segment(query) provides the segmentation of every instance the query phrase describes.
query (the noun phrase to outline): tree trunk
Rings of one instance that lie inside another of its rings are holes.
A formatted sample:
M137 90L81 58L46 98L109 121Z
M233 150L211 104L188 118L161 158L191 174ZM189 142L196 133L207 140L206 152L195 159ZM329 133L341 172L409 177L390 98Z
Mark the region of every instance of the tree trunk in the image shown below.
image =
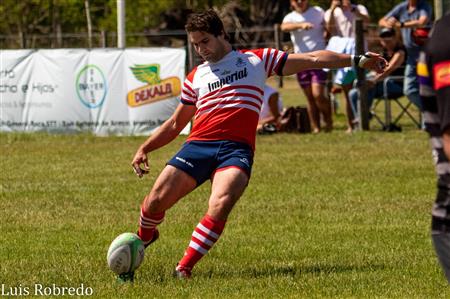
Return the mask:
M51 47L54 48L61 48L62 46L62 32L61 28L60 11L60 7L56 2L55 4L55 0L50 0L49 5L49 9L50 11L49 16L51 19Z
M87 23L88 41L88 48L92 48L92 25L91 21L90 12L89 0L85 0L85 4L86 16Z

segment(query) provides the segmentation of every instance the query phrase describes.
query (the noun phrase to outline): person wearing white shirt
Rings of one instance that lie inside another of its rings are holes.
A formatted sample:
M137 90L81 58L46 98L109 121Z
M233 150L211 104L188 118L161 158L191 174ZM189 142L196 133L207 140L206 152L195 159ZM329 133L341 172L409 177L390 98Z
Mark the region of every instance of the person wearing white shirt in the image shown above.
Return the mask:
M329 50L338 47L338 44L346 44L345 51L339 53L354 54L355 36L354 20L357 18L361 18L366 25L370 20L367 8L359 4L354 4L349 0L331 0L330 8L325 12L324 17L327 33L332 37L329 42L327 49ZM350 102L349 96L349 92L352 87L352 83L356 78L356 71L352 68L347 68L343 69L338 69L334 78L334 83L341 86L345 97L346 103L347 125L348 127L347 132L351 133L353 131L354 123L354 116Z
M326 24L326 28L332 37L335 35L343 37L355 37L354 20L358 17L362 18L364 22L368 23L370 19L367 8L365 6L358 4L352 4L350 0L332 0L330 8L325 13L324 17Z

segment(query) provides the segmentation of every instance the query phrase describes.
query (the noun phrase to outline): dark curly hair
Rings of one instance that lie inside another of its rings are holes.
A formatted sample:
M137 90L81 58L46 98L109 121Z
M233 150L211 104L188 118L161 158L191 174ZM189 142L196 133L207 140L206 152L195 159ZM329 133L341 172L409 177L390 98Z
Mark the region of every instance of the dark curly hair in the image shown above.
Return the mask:
M224 26L222 21L215 11L212 8L203 12L196 13L190 14L187 22L185 26L185 30L189 33L189 32L193 32L200 31L212 34L216 37L224 33L225 38L228 39L228 36L224 29Z

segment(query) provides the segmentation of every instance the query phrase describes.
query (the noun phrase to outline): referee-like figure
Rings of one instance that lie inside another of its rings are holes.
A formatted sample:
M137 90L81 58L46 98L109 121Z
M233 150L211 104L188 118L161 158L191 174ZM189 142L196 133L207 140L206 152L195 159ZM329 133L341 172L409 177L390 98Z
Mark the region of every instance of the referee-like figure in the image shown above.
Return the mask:
M438 21L435 25L431 36L426 46L425 51L421 55L417 70L420 84L420 92L422 99L426 129L430 136L433 156L436 166L436 170L438 177L437 185L438 189L435 202L432 209L432 238L436 253L449 283L450 283L450 45L448 39L450 32L450 13Z

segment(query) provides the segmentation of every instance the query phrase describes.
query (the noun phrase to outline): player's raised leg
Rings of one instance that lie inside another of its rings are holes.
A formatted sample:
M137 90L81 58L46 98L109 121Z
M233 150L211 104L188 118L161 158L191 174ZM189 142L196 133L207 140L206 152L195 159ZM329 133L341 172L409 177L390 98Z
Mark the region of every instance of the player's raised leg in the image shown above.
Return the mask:
M194 230L192 237L183 257L178 264L175 273L180 278L189 278L193 267L209 250L218 240L224 228L227 219L232 209L244 191L248 183L249 177L244 171L238 168L232 167L219 170L215 173L212 184L212 192L209 201L209 207L206 214Z
M142 204L138 235L142 240L146 246L157 239L158 235L156 228L163 220L164 218L165 211L171 207L181 198L193 190L197 185L196 181L191 176L171 165L167 165L160 174L150 192L145 198Z

